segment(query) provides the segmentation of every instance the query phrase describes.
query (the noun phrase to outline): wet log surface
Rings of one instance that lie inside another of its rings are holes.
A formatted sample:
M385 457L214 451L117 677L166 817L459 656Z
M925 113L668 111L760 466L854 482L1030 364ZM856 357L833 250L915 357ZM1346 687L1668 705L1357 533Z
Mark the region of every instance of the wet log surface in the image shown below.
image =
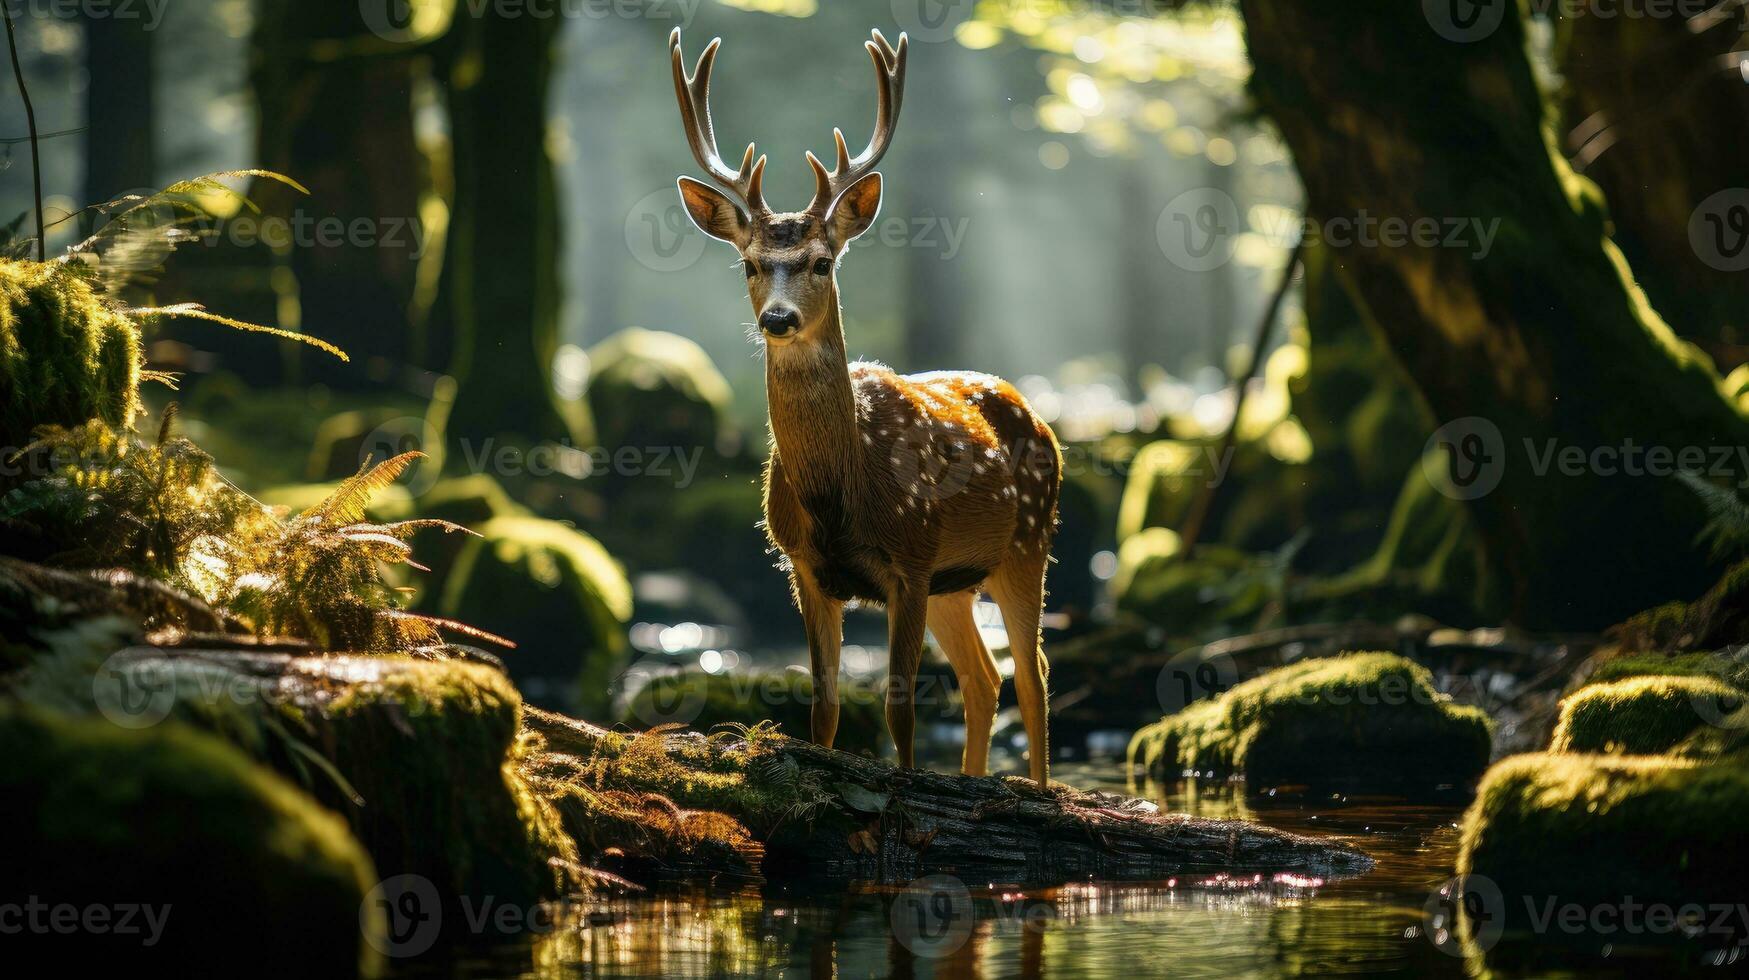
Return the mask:
M1369 871L1373 861L1347 844L1283 832L1256 823L1159 813L1153 804L1109 793L1080 791L1055 783L1047 793L1023 778L961 776L896 766L778 736L765 743L784 765L793 764L831 798L830 816L807 821L787 821L767 830L753 828L765 845L764 875L770 879L855 880L900 884L931 874L950 874L969 881L1043 885L1080 881L1155 881L1188 874L1270 874L1281 872L1320 878L1348 877ZM557 750L591 751L608 732L584 723L530 708L525 719ZM693 734L668 735L679 758L705 744L714 752L733 751L734 742L708 742Z

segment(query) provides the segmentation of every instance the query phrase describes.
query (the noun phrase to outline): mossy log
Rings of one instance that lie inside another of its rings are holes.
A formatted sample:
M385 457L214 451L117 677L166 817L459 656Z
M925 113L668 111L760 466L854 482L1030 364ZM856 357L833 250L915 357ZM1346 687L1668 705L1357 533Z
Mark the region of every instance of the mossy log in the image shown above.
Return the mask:
M1353 876L1371 869L1371 858L1352 847L1271 829L1254 823L1159 813L1152 804L1107 793L1078 791L1056 783L1046 792L1018 778L973 777L906 768L755 730L744 737L714 738L685 734L660 734L664 756L682 770L644 787L664 792L680 806L708 807L741 821L763 848L762 872L767 878L855 880L901 883L930 874L952 874L969 880L1040 884L1082 880L1157 880L1188 872L1294 872L1322 877ZM549 755L578 760L622 750L628 737L530 708L525 723L544 739ZM737 771L744 779L725 787L711 777Z
M1476 418L1451 435L1463 480L1499 477L1491 493L1472 481L1467 507L1505 586L1513 619L1528 628L1592 629L1676 594L1697 594L1712 574L1694 539L1705 517L1690 491L1676 480L1630 474L1635 457L1749 444L1749 419L1727 398L1710 359L1678 338L1647 302L1608 233L1608 214L1596 186L1575 175L1551 144L1552 113L1530 58L1523 3L1492 6L1492 32L1450 41L1428 22L1429 5L1390 0L1357 0L1333 5L1291 0L1240 0L1253 71L1249 90L1292 150L1313 221L1386 221L1440 228L1440 245L1379 247L1380 239L1331 247L1338 273L1371 328L1380 332L1441 425ZM1580 452L1587 461L1601 449L1600 464L1554 466L1547 454Z

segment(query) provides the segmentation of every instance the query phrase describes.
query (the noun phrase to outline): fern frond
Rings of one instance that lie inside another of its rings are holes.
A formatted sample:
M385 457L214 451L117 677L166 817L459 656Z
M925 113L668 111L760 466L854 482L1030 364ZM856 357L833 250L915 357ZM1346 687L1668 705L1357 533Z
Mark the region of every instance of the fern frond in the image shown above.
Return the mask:
M129 315L139 317L162 316L184 317L214 322L243 331L262 333L307 344L329 353L343 361L350 361L349 355L337 346L313 336L297 332L244 321L214 313L194 302L161 307L147 307L128 310Z
M1709 520L1696 537L1696 544L1710 542L1711 557L1717 561L1749 550L1749 506L1735 489L1716 485L1690 470L1677 473L1679 479L1699 496L1709 515Z
M490 643L506 649L515 649L518 645L513 641L485 630L455 620L402 610L396 610L385 614L391 618L418 620L435 628Z
M372 467L368 458L358 473L342 482L328 498L305 511L300 517L319 521L332 526L353 525L364 521L367 507L373 495L393 484L415 460L425 458L423 453L412 451L386 460Z

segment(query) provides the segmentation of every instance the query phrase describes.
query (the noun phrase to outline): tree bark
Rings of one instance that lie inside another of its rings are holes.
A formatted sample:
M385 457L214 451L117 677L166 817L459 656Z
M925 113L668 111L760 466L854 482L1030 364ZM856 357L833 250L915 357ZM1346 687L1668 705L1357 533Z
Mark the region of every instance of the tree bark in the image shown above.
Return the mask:
M553 164L547 152L547 108L555 39L561 19L525 16L490 5L477 14L463 6L456 11L446 78L452 131L455 188L443 288L454 346L450 371L458 380L457 399L449 421L449 436L482 446L492 439L523 447L543 441L586 440L585 415L576 403L561 405L553 391L549 370L557 346L560 293L558 266L560 234Z
M1749 186L1749 141L1722 137L1725 130L1749 118L1749 86L1744 85L1736 49L1743 37L1741 10L1727 2L1696 16L1595 16L1580 8L1561 22L1560 67L1565 80L1564 148L1577 171L1596 181L1608 196L1616 240L1654 305L1678 333L1709 350L1725 371L1749 360L1749 277L1706 263L1689 239L1697 210L1717 192Z
M1019 778L973 777L907 769L779 736L771 736L778 765L795 765L806 780L829 791L834 803L816 820L787 820L770 829L732 808L735 799L725 798L727 815L746 821L764 846L763 874L768 878L861 880L900 884L931 874L953 874L968 881L1040 884L1082 880L1161 880L1185 873L1289 872L1325 878L1356 875L1371 869L1372 859L1348 846L1271 829L1256 823L1157 813L1153 804L1108 793L1078 791L1057 784L1048 793ZM608 733L588 724L528 707L524 723L542 735L552 753L585 760L597 751ZM671 759L695 759L701 735L670 734ZM712 753L728 751L733 743L712 743Z
M1460 434L1480 433L1482 450L1461 457L1469 509L1508 588L1513 619L1529 627L1599 627L1674 595L1698 594L1715 575L1693 542L1704 516L1692 494L1672 478L1621 473L1620 464L1637 446L1642 472L1656 446L1661 460L1687 447L1739 447L1749 440L1749 422L1720 395L1717 373L1701 353L1678 340L1645 302L1616 246L1607 238L1601 195L1553 152L1549 112L1530 65L1520 10L1510 4L1493 32L1464 44L1445 39L1430 26L1419 3L1359 0L1333 7L1296 0L1242 0L1257 101L1277 123L1296 159L1314 221L1431 220L1439 230L1439 245L1390 247L1329 240L1347 288L1417 385L1441 425L1476 416ZM1582 454L1579 466L1563 466L1551 451ZM1448 245L1454 228L1462 247Z
M139 18L88 15L84 20L86 67L89 76L85 94L86 114L84 202L86 206L109 202L127 193L140 193L154 185L157 126L153 93L154 71L153 37Z

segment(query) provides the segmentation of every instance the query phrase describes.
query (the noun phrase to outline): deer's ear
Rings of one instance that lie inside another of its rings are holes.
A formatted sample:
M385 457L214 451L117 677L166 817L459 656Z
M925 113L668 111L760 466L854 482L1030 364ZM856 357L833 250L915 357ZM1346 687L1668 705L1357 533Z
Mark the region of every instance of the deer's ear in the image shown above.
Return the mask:
M882 196L882 176L878 172L868 174L854 183L842 193L834 204L829 223L835 243L841 247L862 234L872 225L879 212Z
M710 186L689 177L681 176L678 180L678 188L685 207L693 222L707 235L739 246L745 242L749 228L749 219L728 197Z

